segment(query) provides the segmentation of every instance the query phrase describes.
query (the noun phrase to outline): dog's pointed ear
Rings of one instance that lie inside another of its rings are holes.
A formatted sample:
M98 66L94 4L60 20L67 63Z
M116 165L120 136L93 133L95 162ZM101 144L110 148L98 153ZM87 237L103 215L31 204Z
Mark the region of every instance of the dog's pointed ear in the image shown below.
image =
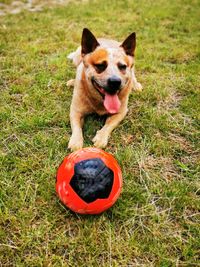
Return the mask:
M94 35L86 28L84 28L83 30L81 44L82 51L81 49L82 56L83 56L94 51L96 48L96 47L100 45Z
M134 31L133 33L129 35L121 45L121 46L125 51L126 54L132 56L134 56L134 53L136 45L136 34Z

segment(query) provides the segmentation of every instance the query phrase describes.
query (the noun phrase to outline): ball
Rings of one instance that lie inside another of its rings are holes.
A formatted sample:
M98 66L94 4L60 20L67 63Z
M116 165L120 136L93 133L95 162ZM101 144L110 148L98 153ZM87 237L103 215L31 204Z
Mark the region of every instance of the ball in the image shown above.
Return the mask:
M115 158L110 154L98 148L85 148L80 150L79 150L72 153L65 158L58 169L56 179L56 191L61 201L70 209L75 212L82 214L99 214L111 207L117 200L120 194L122 186L122 175L121 170Z

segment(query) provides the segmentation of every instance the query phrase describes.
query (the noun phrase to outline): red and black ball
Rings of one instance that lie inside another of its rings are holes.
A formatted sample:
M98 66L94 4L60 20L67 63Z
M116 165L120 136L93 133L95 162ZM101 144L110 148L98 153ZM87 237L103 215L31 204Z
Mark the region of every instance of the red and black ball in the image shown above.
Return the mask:
M120 167L114 157L110 154L100 149L94 148L85 148L72 153L64 159L57 171L56 191L61 201L70 209L75 212L82 214L99 214L112 206L116 201L120 194L122 186L122 175Z

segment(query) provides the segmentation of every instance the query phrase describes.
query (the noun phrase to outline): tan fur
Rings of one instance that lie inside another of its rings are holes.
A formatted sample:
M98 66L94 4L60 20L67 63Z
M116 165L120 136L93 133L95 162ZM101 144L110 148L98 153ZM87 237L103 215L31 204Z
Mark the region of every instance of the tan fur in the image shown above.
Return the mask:
M93 139L94 145L97 147L103 148L107 145L109 136L114 128L116 127L125 116L128 110L127 106L129 94L133 88L137 90L141 90L141 86L137 81L134 74L134 70L131 68L133 64L133 57L126 55L122 47L120 47L120 43L113 40L98 39L100 46L95 49L95 51L86 55L82 59L81 53L81 49L80 47L74 52L69 55L69 58L72 59L77 68L76 76L75 80L70 80L67 85L71 87L74 83L74 89L70 111L70 119L72 131L72 135L70 139L68 147L72 150L76 150L83 147L83 139L82 128L85 115L92 113L96 113L100 115L108 114L106 122L102 129L98 131ZM94 87L91 82L91 78L94 74L100 81L104 82L109 76L115 74L121 77L123 85L123 89L119 92L118 96L121 103L120 109L117 114L111 115L108 113L103 104L103 98ZM107 69L101 74L95 73L94 64L98 64L104 61L108 61L109 63ZM116 65L119 60L127 64L129 68L127 69L126 73L120 72Z

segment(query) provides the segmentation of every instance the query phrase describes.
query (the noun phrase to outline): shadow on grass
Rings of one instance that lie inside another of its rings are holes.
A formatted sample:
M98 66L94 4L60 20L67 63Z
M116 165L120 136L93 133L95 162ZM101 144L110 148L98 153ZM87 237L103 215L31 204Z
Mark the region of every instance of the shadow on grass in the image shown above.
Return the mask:
M95 136L97 131L101 129L105 123L107 116L108 115L100 116L96 114L92 114L87 116L86 115L83 128L84 142L84 147L89 146L93 146L92 140L94 136Z

